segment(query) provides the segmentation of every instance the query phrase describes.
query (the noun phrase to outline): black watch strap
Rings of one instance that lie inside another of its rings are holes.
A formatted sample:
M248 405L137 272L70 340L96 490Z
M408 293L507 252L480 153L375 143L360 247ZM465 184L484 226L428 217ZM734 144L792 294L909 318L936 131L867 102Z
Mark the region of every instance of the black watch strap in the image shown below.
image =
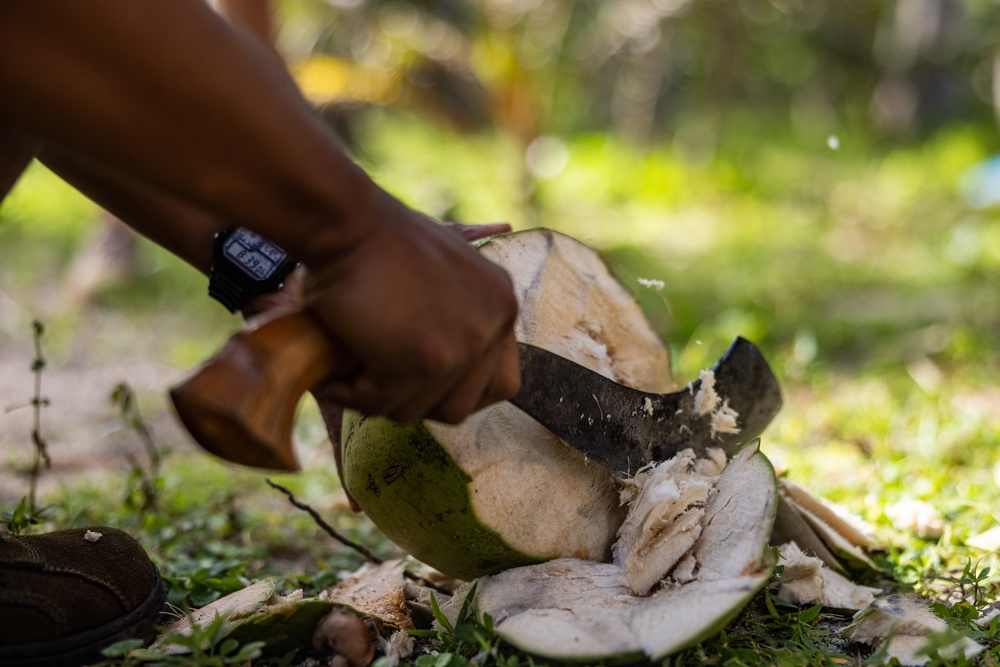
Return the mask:
M216 235L214 247L214 258L209 277L209 295L220 302L231 312L242 310L248 302L257 296L280 289L286 276L298 263L290 259L283 249L252 231L241 227L231 227Z
M208 294L224 305L229 311L234 313L242 309L254 295L249 295L245 289L228 275L223 272L213 270L210 276Z

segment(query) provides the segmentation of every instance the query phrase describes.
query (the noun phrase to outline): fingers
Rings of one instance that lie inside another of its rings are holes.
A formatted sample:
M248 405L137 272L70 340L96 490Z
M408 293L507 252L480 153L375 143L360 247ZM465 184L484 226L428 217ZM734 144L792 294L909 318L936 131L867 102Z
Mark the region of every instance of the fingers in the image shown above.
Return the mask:
M381 378L363 374L350 380L330 381L324 385L323 392L326 397L344 406L372 415L382 415L399 422L416 421L426 416L444 393L439 387L434 391L427 382L398 378Z
M431 417L457 423L475 409L511 394L518 381L515 346L510 340L518 307L508 274L467 245L468 238L479 238L511 229L504 223L477 226L441 225L413 215L396 203L388 202L384 223L328 265L310 268L306 289L310 310L359 362L357 375L324 385L323 394L346 406L405 422Z
M521 382L519 356L517 345L513 332L509 332L501 341L497 363L492 375L490 383L481 397L479 403L472 411L477 411L493 403L511 398L516 395L520 388Z
M471 414L497 402L508 399L517 393L520 385L520 375L516 343L511 334L505 337L487 356L483 357L477 367L455 386L448 396L429 413L429 418L448 423L459 423Z
M468 225L450 221L441 223L444 226L460 234L467 242L471 242L491 236L510 232L513 228L507 223L500 223L502 222Z
M303 290L303 283L306 269L300 265L286 276L282 285L279 289L259 295L250 300L242 310L243 317L249 326L262 320L264 315L268 320L281 312L300 309L304 303Z
M325 424L333 449L333 453L336 467L341 486L346 496L351 510L355 512L363 510L347 489L344 476L341 435L343 419L343 407L326 399L314 392L320 412Z
M512 333L507 333L484 354L476 356L468 367L443 379L402 381L398 378L382 379L363 374L352 379L334 380L325 383L322 388L322 397L324 401L348 406L370 414L381 414L401 423L427 418L448 423L459 423L472 413L499 401L505 400L516 394L521 382L516 342Z

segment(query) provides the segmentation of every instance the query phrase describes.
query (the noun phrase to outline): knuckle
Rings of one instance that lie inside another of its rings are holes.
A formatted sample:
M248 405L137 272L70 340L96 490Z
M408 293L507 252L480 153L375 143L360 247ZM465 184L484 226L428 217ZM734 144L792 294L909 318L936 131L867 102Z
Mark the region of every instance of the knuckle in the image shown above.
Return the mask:
M513 363L499 370L490 386L489 398L495 401L508 399L517 394L521 385L521 381L519 369L516 363Z
M438 421L450 424L457 424L463 421L471 412L471 408L464 400L459 402L453 401L449 401L439 406L434 412L434 418Z
M518 393L521 384L520 377L514 374L506 374L497 385L494 394L498 400L504 400L513 397Z
M452 373L457 364L457 355L454 349L446 345L439 344L426 348L419 356L418 374L426 378L436 378Z

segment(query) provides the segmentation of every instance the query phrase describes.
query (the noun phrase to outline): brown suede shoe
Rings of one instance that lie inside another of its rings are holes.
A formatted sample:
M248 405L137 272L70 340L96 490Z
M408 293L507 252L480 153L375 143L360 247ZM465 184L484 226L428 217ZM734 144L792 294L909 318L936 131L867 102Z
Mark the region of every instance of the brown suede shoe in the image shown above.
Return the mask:
M109 526L87 529L73 529L38 535L18 536L0 533L0 665L7 667L46 667L77 666L100 660L102 648L124 638L151 638L166 597L158 571L139 544L126 533Z

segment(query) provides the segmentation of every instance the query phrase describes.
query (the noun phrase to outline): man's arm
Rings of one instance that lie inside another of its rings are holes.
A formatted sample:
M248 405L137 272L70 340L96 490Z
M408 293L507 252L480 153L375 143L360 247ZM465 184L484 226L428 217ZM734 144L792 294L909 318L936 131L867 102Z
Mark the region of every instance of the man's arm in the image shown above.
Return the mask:
M10 191L22 173L27 167L33 158L38 148L36 141L22 133L16 132L6 128L0 127L0 203Z
M339 213L377 195L371 180L343 154L303 100L279 62L249 34L233 29L201 0L145 0L140 3L100 0L81 3L70 0L13 0L0 6L0 119L9 124L121 168L227 218L244 221L307 260L361 232L330 224L331 212ZM290 229L279 221L293 216L301 222Z
M216 4L223 16L241 26L256 36L260 43L269 46L273 45L276 37L274 15L271 0L217 0Z
M179 256L201 272L207 274L211 268L214 232L225 228L225 222L209 213L171 197L108 167L80 157L50 150L41 152L38 156L48 167L91 199L132 227ZM244 316L266 316L273 312L304 307L300 271L289 275L284 289L259 296L252 300L244 311ZM340 434L344 409L319 387L313 393L328 432L339 477L343 486ZM510 226L504 223L494 223L482 225L461 225L454 223L443 223L467 242L510 231ZM163 227L184 230L183 234L161 238ZM348 499L352 509L360 512L360 508L348 492Z
M306 290L310 307L338 343L356 357L358 372L341 380L330 393L343 404L405 420L429 416L452 422L517 390L518 375L512 325L517 306L507 275L474 252L457 236L415 213L377 187L346 155L314 116L277 60L247 35L234 30L199 0L145 0L139 4L108 0L14 0L0 4L0 125L37 137L56 148L112 167L217 217L249 226L303 260L310 272ZM175 242L183 230L163 226L164 243Z
M83 194L136 231L185 261L203 274L208 274L213 264L214 235L228 226L223 219L201 208L169 195L126 173L77 152L62 150L46 144L38 152L37 159Z

